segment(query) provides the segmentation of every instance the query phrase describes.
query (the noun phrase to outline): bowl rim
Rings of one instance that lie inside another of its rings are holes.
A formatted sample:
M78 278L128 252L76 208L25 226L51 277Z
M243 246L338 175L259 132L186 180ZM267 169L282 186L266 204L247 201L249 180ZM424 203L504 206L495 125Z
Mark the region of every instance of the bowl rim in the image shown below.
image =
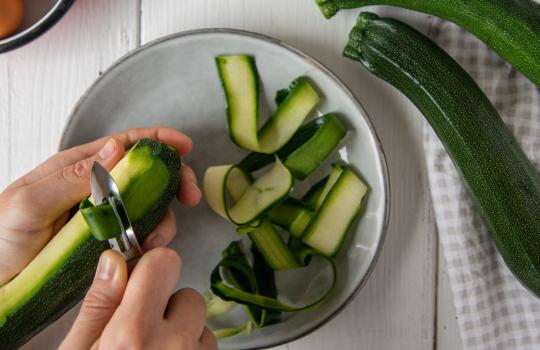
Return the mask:
M340 87L351 100L357 109L360 110L374 140L377 151L383 179L384 213L383 220L375 252L366 272L349 296L328 316L305 331L299 334L288 337L263 345L263 348L276 347L299 339L321 328L342 312L345 307L351 303L370 277L380 256L388 228L390 213L390 186L388 168L385 154L379 137L369 116L359 101L346 84L327 67L309 55L281 40L259 33L244 30L228 28L202 28L174 33L153 40L127 53L118 59L95 80L84 93L74 107L63 129L58 148L60 151L66 149L66 139L76 115L83 104L100 81L109 73L128 60L142 51L157 45L186 36L217 33L238 35L261 40L278 46L285 49L310 64L314 66L331 79ZM240 348L236 350L256 350L261 348Z
M61 19L63 16L69 9L75 0L58 0L47 12L47 13L29 27L22 31L3 39L0 39L0 53L8 52L29 43L43 34Z

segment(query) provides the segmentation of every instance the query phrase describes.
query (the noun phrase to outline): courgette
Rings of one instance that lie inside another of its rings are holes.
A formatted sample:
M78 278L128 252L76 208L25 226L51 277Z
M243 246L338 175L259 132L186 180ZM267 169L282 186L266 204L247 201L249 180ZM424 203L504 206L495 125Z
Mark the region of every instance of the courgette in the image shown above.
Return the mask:
M344 168L336 164L332 164L332 169L329 175L311 187L307 193L300 200L290 197L268 212L268 217L272 222L288 231L293 237L300 238L322 204L327 195L339 178Z
M226 165L209 167L206 171L204 177L204 193L208 204L214 211L223 217L238 225L247 225L258 219L273 207L277 205L286 198L292 188L294 181L292 176L279 159L276 159L274 167L269 171L257 179L245 190L242 185L241 195L230 208L227 205L227 200L226 195L230 187L230 176L241 169L233 165ZM243 180L239 176L238 180Z
M282 159L284 164L291 172L296 179L303 180L319 167L319 166L338 145L346 134L347 130L345 126L335 114L330 113L313 120L300 127L286 144L277 152L277 156ZM272 155L253 152L240 161L239 165L250 172L256 171L267 165L272 163L276 158Z
M268 212L268 218L272 223L285 229L293 236L300 237L312 218L314 210L301 201L290 197L273 209Z
M251 151L269 154L275 153L288 141L306 118L319 102L319 95L306 77L300 77L295 81L294 86L275 112L258 132L259 110L258 106L259 98L259 80L254 58L244 55L227 55L215 57L219 74L223 87L227 104L227 117L231 139L239 146Z
M96 241L79 211L77 212L20 274L0 288L0 349L14 349L20 346L67 311L82 299L92 281L100 254L109 247L107 242ZM138 142L116 166L111 173L119 188L138 239L142 241L160 221L177 190L180 178L180 159L178 153L170 147L150 139L143 139Z
M234 204L232 208L238 208L237 203L248 203L244 196L248 195L250 205L242 205L243 210L248 210L254 216L267 211L270 205L260 195L270 191L275 184L283 183L283 177L286 177L283 165L277 160L274 169L255 181L244 171L238 167L228 165L207 168L204 179L204 193L210 207L224 218L230 219L226 203L226 192L229 193ZM264 258L269 267L275 270L283 270L295 268L300 266L295 256L287 246L285 242L267 218L262 218L256 227L246 226L240 228L241 234L248 234L252 242ZM273 200L281 201L282 194ZM259 193L259 199L251 197Z
M352 30L344 55L363 64L369 71L398 88L415 104L432 126L452 159L483 219L499 252L510 269L519 280L536 295L540 297L540 176L503 122L495 108L470 76L447 54L428 38L407 25L396 20L381 18L371 13L364 13L359 16L356 27ZM512 2L519 8L518 2Z
M331 175L328 182L331 186L327 192L322 192L323 199L315 215L302 235L302 241L306 244L322 254L329 256L333 256L337 253L343 242L354 221L360 212L362 201L367 191L367 186L356 176L352 170L346 167L342 167L337 179L332 185L331 181L332 177Z
M341 9L355 8L371 5L388 5L401 7L433 15L453 22L475 35L526 76L536 85L540 87L540 5L529 0L394 0L315 0L326 18L330 18Z

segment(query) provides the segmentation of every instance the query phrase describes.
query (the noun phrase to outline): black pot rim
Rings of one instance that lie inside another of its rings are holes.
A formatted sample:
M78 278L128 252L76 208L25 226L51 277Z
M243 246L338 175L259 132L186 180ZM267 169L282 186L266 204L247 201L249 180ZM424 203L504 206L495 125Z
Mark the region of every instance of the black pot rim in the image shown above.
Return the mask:
M2 53L10 51L20 47L34 40L44 33L60 20L69 9L75 0L59 0L45 15L31 26L23 31L4 39L0 40L0 53Z

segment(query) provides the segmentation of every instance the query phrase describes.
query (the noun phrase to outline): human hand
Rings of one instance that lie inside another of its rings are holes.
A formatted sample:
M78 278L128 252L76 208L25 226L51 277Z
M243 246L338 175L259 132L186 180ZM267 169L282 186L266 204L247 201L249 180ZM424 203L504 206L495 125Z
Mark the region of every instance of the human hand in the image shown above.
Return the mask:
M135 349L218 350L215 336L205 327L206 305L202 295L191 289L182 289L171 295L177 283L181 268L181 261L176 252L167 248L156 248L145 254L138 262L128 280L127 266L123 259L117 252L110 250L102 253L94 281L84 300L79 314L72 328L60 346L60 350L83 349ZM164 222L157 226L159 230L166 231L174 230L173 226Z
M97 160L109 170L122 158L126 150L142 138L149 137L170 145L176 149L180 155L185 155L191 151L192 141L185 135L173 129L163 128L143 128L128 130L99 139L93 142L72 148L58 153L7 187L0 195L0 285L11 279L27 265L67 221L70 209L79 203L81 199L89 195L89 179L93 162ZM188 166L182 165L182 179L177 196L180 202L190 205L196 205L201 197L194 172ZM176 230L162 232L155 230L143 243L142 250L148 250L153 247L167 245L174 237ZM165 219L175 221L174 216L170 210Z

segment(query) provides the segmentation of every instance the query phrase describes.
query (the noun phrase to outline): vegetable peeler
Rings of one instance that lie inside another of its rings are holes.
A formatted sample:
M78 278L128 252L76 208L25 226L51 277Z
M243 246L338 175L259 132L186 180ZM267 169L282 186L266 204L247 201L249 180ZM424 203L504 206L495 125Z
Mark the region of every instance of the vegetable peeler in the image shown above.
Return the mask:
M142 255L142 251L134 232L128 215L121 197L118 187L109 172L100 164L96 161L94 161L91 174L90 183L91 194L97 206L103 203L109 204L114 212L120 228L120 235L108 239L111 248L120 253L128 263L128 267L132 268Z

